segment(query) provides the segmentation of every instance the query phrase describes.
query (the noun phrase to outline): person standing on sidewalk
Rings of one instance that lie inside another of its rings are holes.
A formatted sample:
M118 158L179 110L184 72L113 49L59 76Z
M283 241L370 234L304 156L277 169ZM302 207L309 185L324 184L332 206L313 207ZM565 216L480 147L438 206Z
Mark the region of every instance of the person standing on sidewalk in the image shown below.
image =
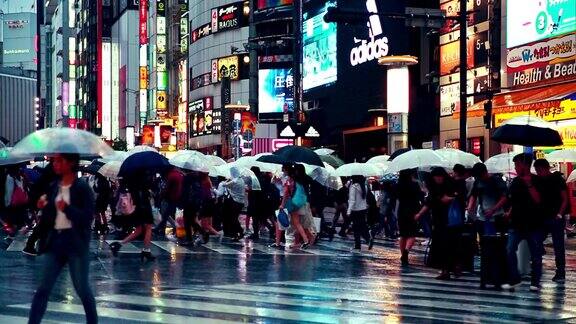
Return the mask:
M521 284L521 277L518 270L517 250L519 245L522 240L526 240L530 249L531 259L531 281L530 290L536 292L540 290L540 283L542 272L543 234L544 219L541 206L542 200L542 189L540 179L531 173L532 155L528 153L523 153L515 156L513 160L517 176L512 182L510 186L508 199L511 207L508 216L510 220L510 227L507 248L508 270L509 274L508 283L501 286L502 288L510 291Z
M564 282L565 278L565 226L564 215L567 211L569 198L567 185L564 179L560 173L551 173L549 161L543 159L537 159L534 164L537 173L542 183L542 210L545 214L545 232L543 238L544 240L551 233L554 248L556 269L556 273L552 280L556 282Z
M63 267L68 264L73 285L82 302L86 315L86 323L93 324L98 322L95 300L89 284L89 246L91 238L91 225L94 217L95 199L92 190L84 180L77 178L79 156L75 154L59 154L54 158L53 163L54 172L60 178L51 187L47 195L43 195L38 202L37 207L43 211L42 220L39 224L43 227L42 236L41 252L45 253L45 260L44 273L39 287L34 295L29 317L29 324L35 324L40 323L46 310L50 293Z

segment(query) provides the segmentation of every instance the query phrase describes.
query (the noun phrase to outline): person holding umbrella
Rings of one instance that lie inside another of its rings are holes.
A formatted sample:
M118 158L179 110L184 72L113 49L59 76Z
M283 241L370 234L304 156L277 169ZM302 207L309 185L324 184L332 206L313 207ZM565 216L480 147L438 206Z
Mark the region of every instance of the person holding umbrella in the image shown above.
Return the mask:
M361 237L363 237L369 245L369 249L371 249L373 239L370 234L367 224L368 202L367 204L368 189L366 185L366 180L364 176L354 175L356 176L352 176L352 183L349 190L349 196L347 214L352 221L355 243L354 250L361 250Z
M98 319L95 301L92 291L89 285L89 245L91 237L91 225L94 217L95 201L92 190L84 180L77 178L77 171L80 158L78 154L57 154L53 160L53 169L59 180L52 184L47 195L43 195L37 203L37 207L42 210L42 221L38 224L43 227L43 236L41 252L45 253L45 260L44 273L39 287L35 292L30 311L29 324L40 323L46 310L50 293L63 267L68 264L73 285L83 304L87 323L97 323Z
M239 218L240 214L246 203L246 183L240 174L240 170L235 166L230 168L231 179L224 182L223 186L226 188L230 197L229 206L230 215L224 215L224 218L230 218L225 222L228 223L229 233L226 234L233 236L234 241L239 241L244 236L244 232L238 218Z

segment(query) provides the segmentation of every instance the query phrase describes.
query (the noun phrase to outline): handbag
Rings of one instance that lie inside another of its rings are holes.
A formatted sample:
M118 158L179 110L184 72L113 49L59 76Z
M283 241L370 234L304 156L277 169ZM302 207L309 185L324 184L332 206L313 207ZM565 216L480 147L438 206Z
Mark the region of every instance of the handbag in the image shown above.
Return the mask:
M19 182L20 181L14 180L15 183L11 198L10 205L12 207L18 207L26 205L28 202L28 197L26 192L23 188Z
M288 213L286 209L280 209L276 211L276 215L279 225L284 229L288 228L290 225L290 219L288 215Z
M463 225L463 210L460 205L460 204L456 199L451 202L451 203L449 207L448 214L448 227L455 227Z
M307 198L303 188L301 184L296 184L296 188L294 194L290 200L289 199L286 207L290 213L291 213L300 209L307 203Z

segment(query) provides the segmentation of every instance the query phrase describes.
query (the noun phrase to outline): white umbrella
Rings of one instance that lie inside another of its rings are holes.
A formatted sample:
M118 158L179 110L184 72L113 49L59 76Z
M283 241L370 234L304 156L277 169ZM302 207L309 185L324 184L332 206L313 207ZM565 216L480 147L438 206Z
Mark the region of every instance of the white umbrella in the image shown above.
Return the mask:
M181 151L177 151L173 156L174 157L182 155L191 156L204 156L204 154L198 151L192 150L179 150Z
M252 190L261 190L261 186L257 177L255 173L249 169L244 167L237 167L240 173L240 177L245 181L247 186ZM227 179L231 179L231 174L230 169L234 166L231 164L228 164L215 167L210 174L210 176L215 177L221 176Z
M110 161L102 166L97 172L101 174L103 176L110 179L114 180L118 178L118 174L122 163L121 161Z
M112 154L106 157L97 160L100 162L107 163L113 161L117 161L121 162L126 159L129 155L129 153L125 151L119 151L115 150Z
M334 153L335 151L333 149L325 148L319 148L321 149L317 149L314 151L317 155L321 156L322 155L330 155Z
M281 165L257 161L258 158L265 155L272 155L268 153L266 154L261 154L254 156L249 156L241 157L235 161L231 163L232 165L249 169L253 167L257 167L263 172L269 172L274 173L281 170Z
M313 180L330 189L339 190L343 185L341 178L336 174L336 169L330 165L324 162L324 167L319 167L315 166L311 168L309 173L307 167L307 173Z
M576 149L563 149L561 150L557 150L550 153L546 155L546 159L550 162L559 163L576 163Z
M487 168L489 173L497 173L511 175L515 175L516 173L514 164L512 159L519 153L511 152L507 152L509 153L504 153L496 155L492 157L485 161L485 164Z
M11 153L11 148L8 148L4 146L4 147L0 149L0 166L8 165L12 165L33 161L34 159L33 157L26 155L15 155Z
M150 146L142 145L138 145L128 151L128 155L130 155L141 152L150 151L154 152L158 152L159 151L155 148Z
M368 163L349 163L351 164L346 164L336 169L336 175L342 177L358 176L371 177L378 177L383 176L384 170L378 167L377 165Z
M574 170L574 172L573 170L567 179L567 183L576 182L576 170Z
M227 164L227 162L221 158L217 156L213 155L205 155L204 157L209 165L213 166L215 166L213 167Z
M451 148L442 148L444 149L439 149L435 151L438 154L443 158L449 162L449 166L453 167L455 164L460 164L468 168L472 167L477 163L481 162L480 158L470 153L464 152L460 150Z
M448 167L448 162L438 154L432 150L428 149L415 149L402 154L397 157L391 162L389 167L386 171L386 173L397 173L403 170L420 168L441 167Z
M376 156L369 159L366 163L378 164L382 164L387 165L385 164L390 162L389 161L390 156L388 155L378 155L380 156Z
M60 153L77 154L83 157L95 157L100 156L104 157L113 153L112 148L96 135L86 131L73 128L47 128L33 132L25 137L15 145L11 153L17 156L23 155L27 156L42 157L46 155L58 154Z
M169 160L170 164L179 168L191 171L206 173L210 173L214 171L214 167L209 164L205 159L205 157L180 155L181 156L176 156Z

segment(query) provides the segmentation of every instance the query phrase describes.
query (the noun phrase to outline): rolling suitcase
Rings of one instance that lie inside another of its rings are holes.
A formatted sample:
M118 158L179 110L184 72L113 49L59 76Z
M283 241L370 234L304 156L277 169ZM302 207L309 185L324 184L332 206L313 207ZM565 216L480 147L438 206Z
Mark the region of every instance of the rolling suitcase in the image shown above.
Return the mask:
M481 289L486 289L488 285L493 285L498 290L502 284L506 282L508 270L507 269L507 234L495 234L493 235L484 235L481 240L481 263L480 286Z

